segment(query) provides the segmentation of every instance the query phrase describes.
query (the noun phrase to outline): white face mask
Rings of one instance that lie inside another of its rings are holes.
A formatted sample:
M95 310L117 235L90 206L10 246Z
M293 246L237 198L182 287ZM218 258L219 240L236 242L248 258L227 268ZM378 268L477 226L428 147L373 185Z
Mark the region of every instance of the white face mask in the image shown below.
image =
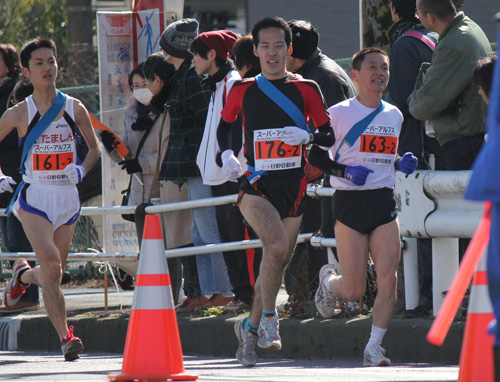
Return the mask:
M134 89L133 91L133 95L136 100L144 105L149 105L153 96L152 92L147 88L143 88L139 89Z

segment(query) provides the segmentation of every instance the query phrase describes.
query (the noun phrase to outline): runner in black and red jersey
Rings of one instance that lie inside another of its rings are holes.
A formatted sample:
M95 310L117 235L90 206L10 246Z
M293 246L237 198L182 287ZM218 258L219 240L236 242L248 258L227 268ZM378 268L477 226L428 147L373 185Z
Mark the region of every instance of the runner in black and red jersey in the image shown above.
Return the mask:
M218 141L222 154L223 168L229 179L237 180L241 173L240 163L234 155L231 142L241 139L241 131L230 131L241 110L244 129L244 146L248 170L240 180L239 207L245 219L263 241L263 256L255 290L255 297L250 316L235 323L235 331L240 343L236 356L242 366L255 366L257 359L254 346L276 350L281 349L278 318L275 306L276 297L280 287L284 270L294 249L302 217L303 198L306 191L306 181L304 176L305 146L310 143L330 147L335 141L320 89L315 82L298 78L285 71L286 58L292 53L291 32L285 20L276 17L262 19L256 23L252 31L255 55L259 57L262 70L261 76L236 82L228 97L218 129ZM306 121L310 118L318 129L313 133L308 130Z

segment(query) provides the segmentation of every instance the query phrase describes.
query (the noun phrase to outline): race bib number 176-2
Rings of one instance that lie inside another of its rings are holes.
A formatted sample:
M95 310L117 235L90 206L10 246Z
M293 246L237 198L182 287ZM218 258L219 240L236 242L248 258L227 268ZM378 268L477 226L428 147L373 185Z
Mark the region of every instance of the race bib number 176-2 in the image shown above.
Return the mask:
M286 144L281 141L282 133L282 129L267 129L263 130L254 130L254 146L255 168L258 171L262 170L267 171L291 169L301 167L301 155L302 145L294 146Z

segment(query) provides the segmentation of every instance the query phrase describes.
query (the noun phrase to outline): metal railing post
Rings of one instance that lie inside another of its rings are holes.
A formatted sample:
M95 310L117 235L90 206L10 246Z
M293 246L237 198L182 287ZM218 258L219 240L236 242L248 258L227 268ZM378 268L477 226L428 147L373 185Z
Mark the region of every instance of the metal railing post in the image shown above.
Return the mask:
M406 309L413 309L419 304L419 287L418 264L418 260L417 239L404 237L405 245L402 251L404 275L405 305Z

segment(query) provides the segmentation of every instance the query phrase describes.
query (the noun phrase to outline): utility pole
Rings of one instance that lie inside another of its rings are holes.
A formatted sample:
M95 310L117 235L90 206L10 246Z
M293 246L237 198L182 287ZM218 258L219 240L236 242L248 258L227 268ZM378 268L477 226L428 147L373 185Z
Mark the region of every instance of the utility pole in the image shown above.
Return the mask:
M79 86L92 84L96 84L96 70L97 62L96 57L97 53L93 45L93 29L95 13L91 5L91 0L66 0L67 6L68 32L68 56L69 56L67 72L65 77L70 82L65 86Z

